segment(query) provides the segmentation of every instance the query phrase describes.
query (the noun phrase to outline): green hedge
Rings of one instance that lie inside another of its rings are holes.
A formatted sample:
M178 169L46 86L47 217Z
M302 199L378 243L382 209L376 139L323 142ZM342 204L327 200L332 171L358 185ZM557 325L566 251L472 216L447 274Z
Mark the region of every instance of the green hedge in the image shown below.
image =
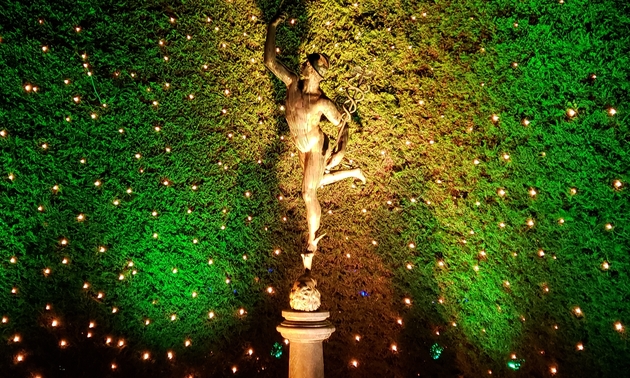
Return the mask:
M626 327L630 322L628 265L630 245L628 94L630 89L630 6L621 1L498 1L433 2L373 1L287 1L288 21L278 31L279 58L295 70L308 52L323 51L332 57L331 75L321 86L332 99L341 103L355 65L376 73L352 123L351 137L343 168L362 167L368 184L343 182L319 190L324 237L314 265L324 303L337 330L324 346L327 376L483 376L550 376L554 367L558 376L609 377L629 369ZM261 65L266 22L277 11L276 1L197 1L183 2L6 2L0 9L0 131L0 314L9 320L0 325L1 370L13 376L286 376L288 347L278 360L270 354L274 343L284 341L276 331L292 280L299 275L306 230L299 163L281 109L285 88ZM446 349L433 361L430 349L436 343ZM522 364L517 372L508 367L512 355ZM335 136L334 126L324 121L323 131Z

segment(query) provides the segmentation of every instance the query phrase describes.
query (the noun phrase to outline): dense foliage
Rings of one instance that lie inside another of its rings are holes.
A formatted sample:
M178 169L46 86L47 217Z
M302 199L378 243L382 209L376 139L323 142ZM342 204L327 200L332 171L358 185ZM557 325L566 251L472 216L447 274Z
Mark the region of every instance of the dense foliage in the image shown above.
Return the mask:
M365 1L286 1L287 21L278 31L279 58L295 71L307 53L322 51L331 56L330 77L321 84L328 96L341 104L356 65L376 73L353 119L349 149L341 168L361 167L368 178L367 185L347 181L320 189L323 239L314 266L324 305L337 329L324 348L328 377L481 376L608 376L630 369L626 326L630 324L630 200L629 94L630 90L630 5L621 0L511 1ZM288 288L299 274L306 230L299 163L283 115L284 86L261 64L266 22L278 11L277 1L32 1L4 0L0 5L0 291L1 371L9 376L163 376L286 376L288 347L278 360L269 352L283 339L275 330L288 303ZM432 360L431 345L445 348L439 359ZM323 122L325 132L336 135L333 125Z

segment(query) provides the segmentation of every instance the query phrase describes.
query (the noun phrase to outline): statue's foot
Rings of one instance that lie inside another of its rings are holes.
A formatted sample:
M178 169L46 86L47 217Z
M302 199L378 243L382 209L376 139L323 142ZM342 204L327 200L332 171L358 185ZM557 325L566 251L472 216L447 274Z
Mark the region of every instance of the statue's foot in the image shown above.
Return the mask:
M366 183L366 179L362 171L359 168L356 178L361 180L364 185Z
M301 255L304 267L307 274L310 273L312 265L312 262L314 254L313 252L302 253Z
M313 253L317 250L317 245L320 240L327 234L325 233L323 233L323 234L308 243L307 251Z

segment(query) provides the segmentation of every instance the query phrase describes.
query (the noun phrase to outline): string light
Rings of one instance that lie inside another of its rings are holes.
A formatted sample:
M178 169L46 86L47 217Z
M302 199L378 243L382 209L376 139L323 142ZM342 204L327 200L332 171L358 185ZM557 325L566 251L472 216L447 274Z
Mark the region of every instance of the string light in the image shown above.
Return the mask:
M576 345L576 349L579 351L583 351L584 350L584 346L583 346L582 342L578 342Z
M621 322L616 322L614 325L616 331L621 332L623 332L624 328Z

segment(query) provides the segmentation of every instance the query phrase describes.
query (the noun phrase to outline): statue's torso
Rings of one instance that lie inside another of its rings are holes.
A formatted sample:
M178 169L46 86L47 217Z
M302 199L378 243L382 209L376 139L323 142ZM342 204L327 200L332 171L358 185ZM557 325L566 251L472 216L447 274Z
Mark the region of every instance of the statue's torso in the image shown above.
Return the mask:
M319 124L322 113L318 104L323 95L319 95L303 93L301 86L301 81L295 81L287 88L286 109L286 117L294 143L301 152L309 152L322 136Z

